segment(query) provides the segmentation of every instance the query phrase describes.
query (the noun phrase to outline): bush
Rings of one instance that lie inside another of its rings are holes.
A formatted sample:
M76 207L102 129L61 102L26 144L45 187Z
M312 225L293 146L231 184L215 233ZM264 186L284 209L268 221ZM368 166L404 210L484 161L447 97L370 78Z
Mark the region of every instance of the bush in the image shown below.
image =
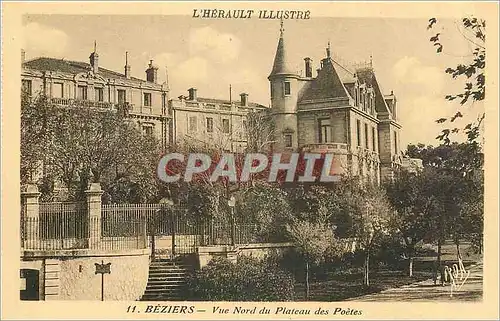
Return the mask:
M277 266L267 261L262 261L251 257L243 256L239 256L236 264L231 262L225 258L215 258L210 261L208 265L195 273L189 278L187 283L188 295L191 300L212 301L289 301L293 300L294 287L294 278L288 273L282 270Z

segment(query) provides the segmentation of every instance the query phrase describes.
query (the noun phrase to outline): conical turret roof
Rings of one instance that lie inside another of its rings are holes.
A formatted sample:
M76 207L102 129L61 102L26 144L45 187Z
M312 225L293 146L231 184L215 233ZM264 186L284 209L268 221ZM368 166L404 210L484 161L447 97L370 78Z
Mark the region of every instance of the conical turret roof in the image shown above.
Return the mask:
M269 77L280 75L297 75L297 72L293 70L290 63L288 59L287 52L285 46L284 35L283 22L281 22L280 35L277 48L273 66L272 71Z

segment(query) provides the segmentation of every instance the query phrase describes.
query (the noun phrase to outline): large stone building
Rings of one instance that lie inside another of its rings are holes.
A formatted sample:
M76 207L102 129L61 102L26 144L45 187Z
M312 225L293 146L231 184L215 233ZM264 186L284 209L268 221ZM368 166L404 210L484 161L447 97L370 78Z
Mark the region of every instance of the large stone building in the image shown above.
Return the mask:
M240 99L236 101L219 99L198 97L196 88L189 88L187 97L182 95L176 99L169 100L169 114L172 118L171 137L171 143L175 144L202 147L208 145L219 150L229 152L242 152L246 149L249 136L247 132L248 126L247 117L250 112L258 113L269 108L256 103L249 102L247 93L240 93Z
M82 105L90 108L114 110L116 111L122 109L134 120L144 133L156 136L165 146L168 142L169 117L167 113L168 87L166 83L159 84L157 76L158 68L150 61L146 72L146 79L139 79L131 76L131 67L128 63L126 53L124 72L120 73L103 68L99 66L99 55L95 47L89 58L89 63L69 60L43 57L25 61L23 51L21 79L24 91L33 96L43 94L47 96L51 103L55 105L66 106Z
M279 39L273 66L269 77L271 96L271 112L275 125L275 150L288 151L298 151L336 154L333 168L335 172L373 178L378 182L383 178L391 178L395 168L402 164L402 156L399 143L401 126L398 120L398 108L394 94L384 95L371 64L352 71L341 65L332 58L330 44L326 50L326 57L321 60L317 74L313 77L312 62L310 58L304 58L305 75L301 75L291 67L293 63L289 61L283 27L281 27Z
M277 50L269 77L271 102L271 108L249 101L249 94L242 93L237 101L199 97L196 88L188 89L188 95L169 100L168 83L159 84L157 78L158 69L151 60L146 71L146 80L130 77L131 68L126 59L123 74L99 67L99 56L95 48L89 58L89 63L50 58L38 58L23 62L22 75L23 88L31 94L44 93L53 103L65 106L79 104L96 108L118 109L124 108L146 134L154 134L164 145L186 145L200 147L209 145L225 152L244 152L249 140L248 131L255 130L248 126L248 116L250 112L257 112L271 120L272 126L270 145L273 151L284 152L309 152L334 154L333 172L366 177L378 182L382 179L392 177L395 169L408 163L402 155L400 141L401 126L399 122L397 101L394 94L385 95L370 64L350 70L333 59L329 42L324 58L313 77L313 62L309 57L304 58L305 74L301 74L292 68L288 56L283 27L281 27Z

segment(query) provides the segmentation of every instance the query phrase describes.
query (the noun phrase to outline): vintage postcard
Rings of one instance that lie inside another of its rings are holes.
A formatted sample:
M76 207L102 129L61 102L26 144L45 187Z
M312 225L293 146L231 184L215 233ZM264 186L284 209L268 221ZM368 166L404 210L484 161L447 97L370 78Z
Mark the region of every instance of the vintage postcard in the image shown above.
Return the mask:
M429 319L498 319L498 3L490 2L279 2L2 2L2 318L9 319Z

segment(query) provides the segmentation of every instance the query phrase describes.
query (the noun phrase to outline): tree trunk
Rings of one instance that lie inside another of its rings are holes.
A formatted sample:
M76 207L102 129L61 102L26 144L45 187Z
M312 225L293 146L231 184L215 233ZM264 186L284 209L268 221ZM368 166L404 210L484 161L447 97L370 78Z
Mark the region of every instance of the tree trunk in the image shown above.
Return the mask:
M408 273L409 277L413 277L413 270L414 252L415 252L413 244L409 246L408 247L408 259L409 263L408 268Z
M438 271L441 271L441 238L439 238L438 241L438 252L436 262L434 269L434 273L433 277L434 285L438 284L437 283L437 277Z
M368 250L366 253L364 265L364 276L363 285L367 287L369 286L369 260L370 254Z
M310 261L306 260L305 273L306 271L305 275L306 293L306 300L309 300L310 293L309 276L309 262Z
M457 262L461 262L460 261L462 258L460 250L460 241L461 240L457 239L455 241L457 252Z

